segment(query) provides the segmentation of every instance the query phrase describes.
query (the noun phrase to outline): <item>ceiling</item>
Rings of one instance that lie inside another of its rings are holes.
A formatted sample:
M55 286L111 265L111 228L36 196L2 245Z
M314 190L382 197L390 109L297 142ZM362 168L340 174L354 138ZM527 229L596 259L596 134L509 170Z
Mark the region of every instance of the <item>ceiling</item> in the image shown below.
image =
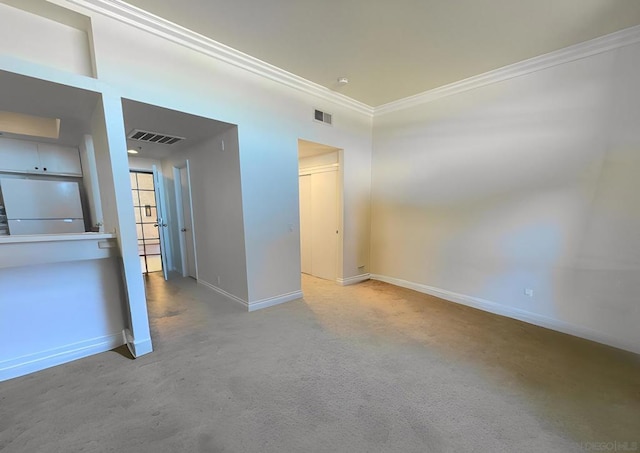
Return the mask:
M97 93L24 76L0 70L0 110L48 118L60 118L60 130L59 139L47 139L38 137L37 141L57 143L72 146L78 146L84 134L90 133L90 120L100 97ZM13 138L32 139L31 137L5 133L4 136Z
M161 107L124 99L123 104L123 112L125 127L125 132L128 136L132 130L137 129L173 136L184 137L185 139L173 145L164 145L127 139L128 149L134 149L139 151L136 157L152 158L161 160L172 153L177 152L218 135L234 125Z
M640 24L640 0L406 0L384 1L358 0L326 1L304 0L183 0L179 2L159 2L155 0L126 0L131 4L290 72L374 107L616 31ZM348 77L349 85L340 88L336 82L339 77Z

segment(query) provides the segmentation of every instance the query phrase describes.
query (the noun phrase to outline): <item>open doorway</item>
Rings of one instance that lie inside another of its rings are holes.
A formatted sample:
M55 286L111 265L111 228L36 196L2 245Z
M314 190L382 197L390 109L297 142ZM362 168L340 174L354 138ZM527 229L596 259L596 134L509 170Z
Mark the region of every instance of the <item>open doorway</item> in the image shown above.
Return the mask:
M162 217L158 210L157 193L154 181L153 173L134 170L130 170L130 176L138 243L138 253L143 274L147 274L153 272L162 272L164 268L163 263L162 254L164 251L161 245L161 239Z
M140 221L146 247L148 238L155 240L155 246L160 239L160 251L166 253L166 260L161 263L171 279L190 277L199 284L242 301L248 301L248 292L239 150L238 129L235 125L187 113L126 99L122 103L130 170L138 171L136 178L147 178L146 174L153 173L158 211L159 236L145 234L156 225ZM154 211L149 199L146 203L138 202L136 216L142 218L150 209L152 218ZM157 289L162 287L160 273L154 273L146 283ZM148 246L144 258L149 266ZM153 264L157 266L157 257L152 257ZM142 197L144 192L140 190L138 196Z
M341 275L342 225L341 209L342 205L342 194L341 149L303 140L298 140L299 170L300 231L301 245L301 269L302 273L329 280L336 281Z

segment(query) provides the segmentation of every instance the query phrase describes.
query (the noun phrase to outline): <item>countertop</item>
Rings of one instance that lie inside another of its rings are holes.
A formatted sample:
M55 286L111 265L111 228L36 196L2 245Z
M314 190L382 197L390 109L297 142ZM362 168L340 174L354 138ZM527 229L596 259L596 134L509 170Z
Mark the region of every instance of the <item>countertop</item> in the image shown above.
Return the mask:
M115 234L107 233L88 233L47 234L37 235L9 235L0 237L0 269L47 264L55 264L65 262L111 258L120 256Z
M7 243L11 244L20 243L49 242L76 241L112 239L117 235L110 233L99 233L87 232L85 233L74 233L52 234L24 235L12 235L0 236L0 244Z

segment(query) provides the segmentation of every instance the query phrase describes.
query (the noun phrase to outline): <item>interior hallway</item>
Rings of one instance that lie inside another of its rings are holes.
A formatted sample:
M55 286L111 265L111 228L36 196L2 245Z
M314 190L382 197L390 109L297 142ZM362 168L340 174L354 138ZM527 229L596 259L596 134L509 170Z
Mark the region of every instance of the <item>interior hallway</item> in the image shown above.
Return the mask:
M252 313L188 279L177 279L165 284L157 273L146 278L155 353L131 361L121 348L0 384L0 450L4 452L288 452L305 451L348 452L369 451L418 452L561 452L584 451L579 442L594 441L640 442L640 356L447 302L426 295L374 281L346 287L310 277L303 278L304 299Z

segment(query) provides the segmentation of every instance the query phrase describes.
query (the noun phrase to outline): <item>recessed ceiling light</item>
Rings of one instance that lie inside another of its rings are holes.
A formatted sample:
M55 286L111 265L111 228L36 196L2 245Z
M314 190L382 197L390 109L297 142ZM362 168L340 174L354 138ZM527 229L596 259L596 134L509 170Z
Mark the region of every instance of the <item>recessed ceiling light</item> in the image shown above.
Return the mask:
M349 81L347 77L340 77L337 79L337 83L342 86L346 85L350 82Z
M134 149L129 149L126 151L130 154L138 154L139 151Z

